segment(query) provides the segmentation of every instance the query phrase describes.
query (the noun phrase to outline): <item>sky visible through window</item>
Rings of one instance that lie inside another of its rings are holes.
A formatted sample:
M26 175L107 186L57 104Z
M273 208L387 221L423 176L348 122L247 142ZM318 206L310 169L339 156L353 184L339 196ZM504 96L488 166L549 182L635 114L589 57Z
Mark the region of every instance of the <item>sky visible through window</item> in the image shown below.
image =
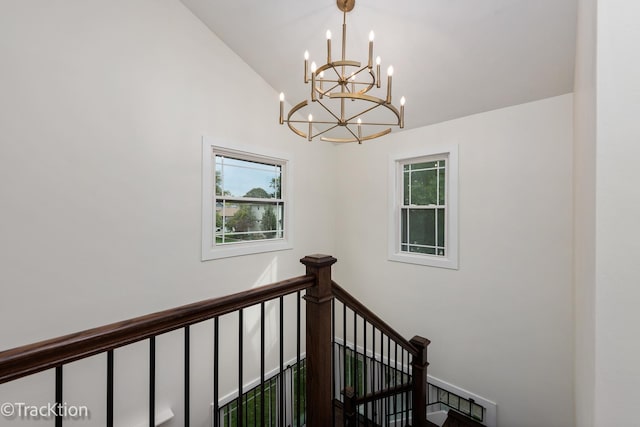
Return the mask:
M220 186L223 192L228 192L230 196L239 197L245 196L251 190L257 188L261 188L270 194L274 193L274 179L277 180L280 176L280 171L281 167L278 165L271 165L226 157L216 156L216 173L220 172ZM277 199L280 195L275 195Z

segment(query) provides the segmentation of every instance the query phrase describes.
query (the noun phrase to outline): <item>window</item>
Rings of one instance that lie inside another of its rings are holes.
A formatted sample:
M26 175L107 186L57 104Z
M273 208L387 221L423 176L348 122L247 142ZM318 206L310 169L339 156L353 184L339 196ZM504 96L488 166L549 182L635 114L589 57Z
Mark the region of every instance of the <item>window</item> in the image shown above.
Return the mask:
M204 139L203 144L203 225L202 258L204 260L286 249L291 248L291 238L289 214L290 200L287 196L288 186L289 161L283 158L258 154L215 146Z
M457 269L457 147L448 147L445 151L425 153L421 155L394 158L390 169L392 173L390 188L393 188L390 205L394 208L391 214L389 258L395 261Z

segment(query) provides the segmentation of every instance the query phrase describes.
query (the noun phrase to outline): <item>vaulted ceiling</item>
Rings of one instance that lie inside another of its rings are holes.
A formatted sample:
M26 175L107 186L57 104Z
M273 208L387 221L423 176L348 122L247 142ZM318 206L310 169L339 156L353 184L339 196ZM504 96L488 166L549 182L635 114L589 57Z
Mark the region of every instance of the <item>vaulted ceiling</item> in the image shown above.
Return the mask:
M375 56L381 56L384 71L391 64L395 70L393 86L394 97L406 96L406 128L418 127L472 114L571 92L573 88L577 0L356 0L355 9L347 15L347 58L366 63L368 55L368 33L375 30ZM226 0L181 0L184 4L268 83L278 92L284 91L290 104L294 104L308 97L309 87L303 83L303 52L308 49L312 59L321 64L326 62L326 30L330 29L334 36L334 55L339 55L342 14L338 9L335 0ZM277 98L274 97L274 115L277 115Z

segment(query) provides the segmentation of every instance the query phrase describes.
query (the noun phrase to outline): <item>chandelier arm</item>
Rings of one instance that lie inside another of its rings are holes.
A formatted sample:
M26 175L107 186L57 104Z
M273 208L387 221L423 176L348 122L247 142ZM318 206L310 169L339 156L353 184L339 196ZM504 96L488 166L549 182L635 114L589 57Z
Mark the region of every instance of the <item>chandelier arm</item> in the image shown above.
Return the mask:
M316 124L326 124L338 126L340 125L335 122L336 121L317 121L315 120L311 123ZM287 122L288 123L302 123L307 124L309 123L308 120L292 120Z
M362 66L359 70L353 73L350 77L356 76L362 72L366 70L368 71L371 77L371 82L368 83L364 82L355 82L357 81L350 82L354 87L355 91L355 86L359 86L366 85L367 87L363 89L356 92L351 91L354 93L365 94L369 92L373 87L376 83L375 76L372 71L368 66Z
M348 138L339 138L321 137L321 140L327 142L340 143L344 143L357 142L358 139ZM371 140L389 134L391 131L390 127L386 129L377 133L365 136L364 136L359 140L362 141Z
M308 100L304 100L292 107L288 114L287 118L287 122L289 122L293 114L294 114L299 110L308 104Z
M335 66L331 65L331 67L330 67L335 73L337 77L339 83L343 77L341 75L338 71Z
M316 100L316 102L320 105L332 116L338 121L336 122L341 122L341 119L335 114L326 106L319 100Z
M379 106L382 106L392 111L397 118L399 125L401 120L400 113L391 103L387 103L383 100L379 98L368 95L358 93L354 94L346 93L332 93L328 96L331 98L341 98L358 99L368 101L379 105L376 105L352 117L353 118L357 117L358 115L363 114Z
M354 115L346 120L348 122L361 116L379 107L384 104L377 104L362 111L355 115Z
M367 88L359 92L360 93L365 94L371 90L376 84L376 78L371 68L369 68L369 73L372 79L371 78L371 83L369 84Z
M348 125L345 125L345 127L350 134L361 144L362 141L360 136L359 138L351 129Z
M330 131L339 126L340 125L336 124L335 125L327 129L312 136L312 138L314 138L323 134ZM325 124L328 123L333 124L332 122L313 122L316 123L321 123Z
M294 126L290 123L295 122L291 120L292 115L296 113L299 110L304 107L308 104L308 100L303 100L303 101L294 106L289 112L287 118L286 122L288 126L293 132L302 137L306 138L308 136L303 132L301 131L294 127Z
M325 90L317 89L317 92L323 96L327 96L327 94L337 87L340 86L340 83L338 82L327 80L321 80L324 82L335 82L336 84L330 88L331 89Z
M323 65L318 68L317 67L316 73L319 74L319 73L328 69L331 68L335 69L337 67L343 66L347 66L359 68L361 67L361 62L357 61L349 60L341 60L337 61L333 61L329 63ZM336 72L340 78L341 77L339 73Z

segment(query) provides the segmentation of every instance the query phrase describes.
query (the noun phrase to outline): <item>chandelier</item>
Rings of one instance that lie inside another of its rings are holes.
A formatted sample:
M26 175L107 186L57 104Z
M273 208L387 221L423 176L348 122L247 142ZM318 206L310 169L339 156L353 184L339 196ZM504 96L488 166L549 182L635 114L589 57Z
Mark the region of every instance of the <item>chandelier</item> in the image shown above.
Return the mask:
M392 103L392 85L393 67L389 66L387 72L386 96L382 98L373 95L372 90L381 88L381 60L379 56L373 62L373 50L374 32L370 31L369 38L368 62L364 65L357 61L346 59L346 14L354 8L355 0L336 0L337 6L343 13L341 56L338 60L332 60L331 32L327 29L327 63L318 67L314 61L309 65L309 52L304 52L304 84L310 84L310 102L306 99L296 105L284 117L284 93L280 93L280 124L286 123L293 132L309 141L317 137L324 141L339 143L359 142L373 139L389 134L393 126L404 128L404 111L405 97L401 98L399 111Z

